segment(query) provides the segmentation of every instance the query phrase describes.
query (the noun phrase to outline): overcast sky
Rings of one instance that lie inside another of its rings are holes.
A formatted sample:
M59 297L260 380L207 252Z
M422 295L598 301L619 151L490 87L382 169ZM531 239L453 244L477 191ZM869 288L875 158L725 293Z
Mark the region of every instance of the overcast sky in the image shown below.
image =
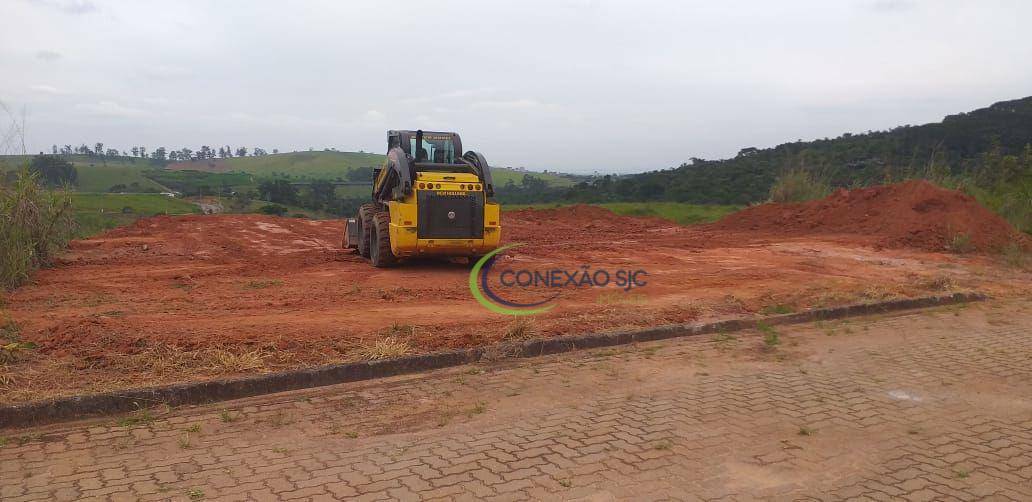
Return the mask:
M1032 94L1032 1L967 1L845 0L724 2L579 0L541 1L214 1L0 0L0 100L15 108L27 107L29 150L49 150L51 144L103 143L123 150L135 145L197 148L203 144L292 149L331 148L384 152L387 129L455 130L462 135L465 148L480 150L492 164L576 172L630 172L674 167L690 157L724 158L743 148L942 120L942 116Z

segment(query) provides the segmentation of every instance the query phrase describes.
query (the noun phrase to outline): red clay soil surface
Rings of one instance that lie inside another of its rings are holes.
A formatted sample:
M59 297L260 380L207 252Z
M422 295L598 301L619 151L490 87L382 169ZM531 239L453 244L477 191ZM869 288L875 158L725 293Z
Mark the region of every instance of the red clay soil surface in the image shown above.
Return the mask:
M623 217L592 205L503 213L504 241L525 243L499 257L495 270L646 270L648 285L625 292L617 287L562 289L555 308L516 330L511 317L490 312L474 301L468 287L469 266L461 261L413 261L391 269L375 269L352 251L341 249L342 222L246 215L157 216L73 244L55 267L37 272L32 283L5 295L3 308L20 328L20 339L39 345L0 372L0 403L39 399L53 396L262 372L381 356L377 342L388 338L415 352L492 343L509 336L555 336L726 317L795 311L816 307L974 289L998 296L1029 295L1030 273L1004 265L996 255L978 253L960 255L941 252L942 227L970 232L972 243L982 249L1000 244L1014 230L962 195L917 183L840 193L812 204L755 206L711 225L684 227L659 219ZM492 277L491 286L515 299L540 298L540 290L506 290Z

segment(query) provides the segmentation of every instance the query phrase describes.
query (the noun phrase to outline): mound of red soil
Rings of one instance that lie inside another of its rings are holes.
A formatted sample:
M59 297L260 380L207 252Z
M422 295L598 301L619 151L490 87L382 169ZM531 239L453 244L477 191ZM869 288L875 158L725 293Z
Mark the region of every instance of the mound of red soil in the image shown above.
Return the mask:
M1011 242L1028 240L1002 218L979 204L970 196L920 180L853 190L841 189L823 199L801 203L759 205L732 214L713 224L706 226L707 230L734 232L755 232L774 236L833 235L854 235L869 239L875 247L898 248L908 247L936 251L946 250L957 239L969 238L968 245L979 252L997 249Z

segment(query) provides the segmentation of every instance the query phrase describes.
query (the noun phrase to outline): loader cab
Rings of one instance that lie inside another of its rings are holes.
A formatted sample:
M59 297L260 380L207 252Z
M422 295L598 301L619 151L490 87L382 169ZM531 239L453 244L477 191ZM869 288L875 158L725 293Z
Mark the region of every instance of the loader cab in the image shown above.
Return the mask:
M458 169L465 171L465 166L460 160L462 153L462 146L459 134L448 132L420 131L389 131L388 138L388 152L391 148L400 147L410 157L413 163L420 164L416 170L429 171L454 171Z

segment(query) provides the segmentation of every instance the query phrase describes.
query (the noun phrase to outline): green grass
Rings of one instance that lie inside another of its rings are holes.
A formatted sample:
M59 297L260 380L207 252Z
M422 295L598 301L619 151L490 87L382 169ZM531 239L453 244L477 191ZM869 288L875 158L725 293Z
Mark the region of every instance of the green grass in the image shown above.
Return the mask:
M77 212L121 212L123 208L128 207L132 208L134 213L142 213L147 215L162 214L179 214L200 213L199 208L190 202L157 194L87 194L77 193L72 195L72 201L73 209Z
M96 194L75 193L71 194L73 212L77 227L74 234L76 238L84 238L106 230L131 223L140 217L158 214L191 214L200 212L199 207L186 201L157 194ZM132 213L123 213L123 208L132 208Z
M612 203L592 204L606 208L617 214L629 216L645 216L656 217L669 220L679 224L687 225L712 222L741 208L737 206L721 205L704 205L673 202L620 202ZM502 204L503 210L513 210L533 208L537 209L561 207L570 204Z

